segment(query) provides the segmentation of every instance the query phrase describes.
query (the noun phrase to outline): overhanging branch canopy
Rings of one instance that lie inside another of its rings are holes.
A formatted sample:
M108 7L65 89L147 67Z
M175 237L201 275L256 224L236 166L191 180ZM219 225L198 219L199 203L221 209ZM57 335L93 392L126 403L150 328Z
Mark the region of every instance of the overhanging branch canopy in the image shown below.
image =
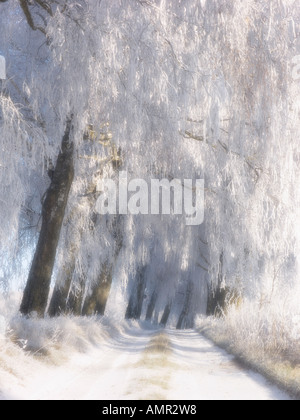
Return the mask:
M54 0L49 1L41 0L19 0L19 3L28 24L32 30L36 31L38 30L45 34L46 34L46 30L44 26L38 25L35 21L32 11L35 6L40 9L48 15L52 17L54 13L53 12L53 6L57 6L59 3ZM9 0L0 0L3 3ZM65 3L63 5L65 8Z

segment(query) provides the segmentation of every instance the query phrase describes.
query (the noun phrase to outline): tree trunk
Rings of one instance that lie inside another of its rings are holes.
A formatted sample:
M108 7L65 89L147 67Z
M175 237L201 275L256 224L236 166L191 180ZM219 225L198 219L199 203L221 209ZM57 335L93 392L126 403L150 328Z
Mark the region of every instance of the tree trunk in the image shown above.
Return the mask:
M66 131L62 141L61 151L58 157L51 184L47 191L42 210L42 225L38 243L25 290L20 310L22 314L29 315L35 311L40 317L44 316L47 305L52 274L63 220L70 190L74 176L74 142L70 139L71 135L72 120L70 119L67 123Z
M69 277L62 286L58 286L56 285L52 296L49 308L48 313L50 317L57 317L65 313L66 313L67 307L67 301L71 283L71 277Z
M108 298L110 292L112 281L112 276L113 266L110 264L105 264L102 269L98 283L92 288L92 293L88 296L86 298L82 311L82 315L87 316L91 316L96 314L99 315L104 315Z
M207 312L207 316L215 316L217 317L222 316L222 313L225 308L226 297L228 292L226 289L222 289L223 275L223 253L221 253L220 258L219 265L218 282L216 290L213 286L209 286L208 297Z
M170 302L166 305L160 324L160 326L165 327L167 327L166 326L168 322L172 307L172 302Z
M151 321L155 307L158 296L157 291L154 291L152 294L151 299L148 306L146 316L146 321Z
M75 255L72 255L71 260L66 264L62 268L54 289L53 293L49 307L48 313L50 317L56 317L67 312L67 302L69 294L72 281L73 274L75 270Z
M115 262L119 255L123 245L123 220L122 216L117 216L110 220L109 228L113 237L115 241L115 247L114 254L112 258L112 262L108 262L101 267L101 271L98 282L93 286L90 294L86 297L85 302L83 308L83 316L91 316L95 314L104 315L107 303L110 293L112 284L113 276L113 271Z
M189 281L187 288L187 290L184 305L177 324L177 330L191 328L193 328L193 321L189 315L190 309L193 293L193 283Z
M73 283L71 286L67 300L66 308L65 312L68 314L71 314L75 316L81 316L82 314L82 308L84 293L84 287L86 280L85 276L80 280L79 284Z
M72 208L68 216L66 223L67 226L66 235L68 239L63 245L65 252L65 262L60 269L49 307L48 313L51 318L66 313L74 313L78 314L78 302L76 305L78 288L71 287L76 265L76 260L80 249L83 233L83 228L78 229L81 210L81 206L87 204L91 206L95 204L95 200L94 197L85 197L77 200L77 205ZM94 183L90 183L88 190L95 188L94 187Z
M136 283L132 286L134 286L132 290L127 309L125 317L126 319L130 319L139 320L141 316L145 292L146 281L145 274L147 267L148 266L144 266L139 268L137 272L136 279Z

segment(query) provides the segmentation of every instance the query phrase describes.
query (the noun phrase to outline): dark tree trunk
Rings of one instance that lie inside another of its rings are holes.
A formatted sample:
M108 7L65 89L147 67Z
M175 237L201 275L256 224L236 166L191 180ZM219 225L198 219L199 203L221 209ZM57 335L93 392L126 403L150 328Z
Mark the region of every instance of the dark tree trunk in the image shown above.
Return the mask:
M56 317L61 315L62 314L66 313L67 307L67 301L71 283L71 276L65 283L64 285L60 286L55 286L51 300L49 308L48 313L50 317Z
M209 294L207 310L207 316L209 316L222 317L226 311L226 307L229 300L235 296L234 293L230 289L226 288L217 288L217 291L210 287Z
M146 281L145 274L147 267L148 266L144 266L139 268L137 272L136 279L134 286L132 290L127 309L125 317L126 319L130 319L139 320L141 316L145 292Z
M67 309L67 302L69 294L72 281L73 274L75 270L75 258L74 256L68 264L63 266L55 286L49 307L48 313L50 317L55 317L60 315L66 313Z
M61 151L58 157L51 184L47 191L42 210L42 225L38 243L25 290L20 310L22 314L29 315L35 311L40 317L44 316L47 304L55 258L66 207L70 190L74 176L74 145L71 139L71 132L72 122L70 119L67 123L66 131L62 141Z
M76 228L76 221L78 220L80 213L80 207L81 201L73 208L68 216L67 225L67 234L71 237L64 245L67 254L65 258L66 261L60 269L49 307L48 313L51 318L66 313L70 313L78 314L78 306L77 299L78 287L71 287L76 265L76 259L79 252L83 233L82 229L78 230ZM90 199L88 203L92 206L94 204L94 200ZM93 187L93 183L89 187Z
M160 326L165 327L167 327L166 326L168 322L172 307L172 302L170 302L166 305L160 324Z
M218 281L217 288L210 286L208 293L207 316L215 316L217 317L222 316L223 310L225 309L226 299L228 292L225 288L222 288L223 276L223 252L220 256L219 266Z
M92 289L92 291L90 295L86 297L82 312L82 315L87 316L91 316L96 314L99 315L104 315L108 298L109 297L112 281L112 274L113 266L110 264L106 264L102 267L102 271L99 280L96 285Z
M146 321L151 321L155 308L156 303L157 301L158 295L157 291L154 291L152 294L147 310L146 317Z
M211 287L209 294L207 310L207 316L214 316L218 318L223 317L227 312L229 305L232 304L238 305L241 301L241 297L238 291L234 289L228 287L224 287L220 288L218 287L216 291Z
M113 271L115 262L119 255L123 245L123 219L120 215L110 220L109 224L109 228L115 241L115 248L114 255L112 259L112 262L108 262L101 267L101 271L98 282L93 286L90 294L86 297L83 308L83 316L91 316L95 314L104 315L111 289L113 277Z
M182 329L193 328L193 322L194 322L191 318L191 305L193 293L193 283L189 281L187 288L184 305L177 324L177 328L178 330Z

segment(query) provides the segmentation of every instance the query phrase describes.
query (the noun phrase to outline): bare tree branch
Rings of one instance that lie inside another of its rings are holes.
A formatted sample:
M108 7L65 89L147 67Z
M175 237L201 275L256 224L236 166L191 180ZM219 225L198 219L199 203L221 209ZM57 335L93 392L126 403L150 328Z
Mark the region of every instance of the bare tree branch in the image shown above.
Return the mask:
M201 242L205 245L208 245L208 242L204 241L201 237L199 238Z
M238 153L229 149L229 148L225 143L220 140L218 140L217 145L218 143L221 147L227 154L231 154L236 156L240 158L246 163L248 167L254 171L256 176L256 183L260 177L262 172L264 171L262 167L259 165L253 163L248 159L250 158L245 157ZM183 131L185 132L181 131L179 132L181 136L182 136L186 139L190 139L202 142L205 140L203 136L200 136L193 133L187 130ZM211 143L208 139L204 142L215 149L216 145Z
M199 136L186 130L187 131L181 132L180 133L184 138L188 139L192 139L194 140L203 142L204 141L204 137L203 136Z
M41 6L52 18L53 14L51 7L47 2L40 0L35 0L37 4Z
M37 26L36 27L31 13L29 8L28 1L29 0L19 0L20 4L26 18L27 22L31 29L35 31L38 30L42 32L42 33L46 35L46 32L44 28Z
M207 272L209 272L209 270L201 265L200 263L195 264L202 269Z

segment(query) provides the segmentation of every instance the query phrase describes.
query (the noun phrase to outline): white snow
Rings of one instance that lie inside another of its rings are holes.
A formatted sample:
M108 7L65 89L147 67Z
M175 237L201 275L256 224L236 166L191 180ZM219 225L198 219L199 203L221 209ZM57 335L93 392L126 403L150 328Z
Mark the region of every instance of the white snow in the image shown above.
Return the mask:
M71 355L68 361L61 361L56 357L56 365L44 356L39 359L29 356L25 356L23 351L10 344L10 351L6 352L6 359L0 351L0 399L11 400L146 400L152 399L220 400L289 400L288 396L269 384L260 376L242 369L235 364L233 358L211 344L194 331L179 332L174 330L169 330L164 333L160 330L142 329L137 325L124 323L121 327L107 327L98 322L97 329L101 324L104 332L102 339L89 346L82 352L70 351ZM151 351L148 346L162 333L162 338L170 342L170 351ZM109 329L114 333L107 335ZM9 363L10 354L12 358Z
M172 399L203 400L286 400L290 398L275 387L270 385L262 376L242 368L235 363L234 358L218 348L194 331L186 331L182 332L171 332L169 333L172 338L173 349L174 353L173 358L181 365L181 369L173 372L171 385L167 397Z

